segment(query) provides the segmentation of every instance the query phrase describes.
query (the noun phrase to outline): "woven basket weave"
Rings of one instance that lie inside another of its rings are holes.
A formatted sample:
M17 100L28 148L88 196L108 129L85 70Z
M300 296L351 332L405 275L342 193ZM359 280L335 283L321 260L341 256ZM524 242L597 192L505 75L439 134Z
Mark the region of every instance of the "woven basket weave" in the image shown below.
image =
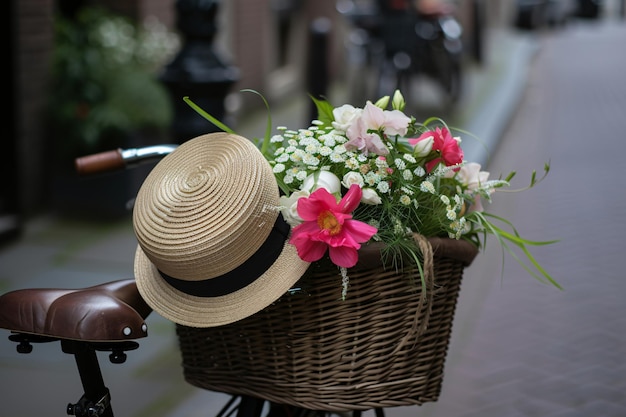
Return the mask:
M341 301L341 277L336 266L327 261L313 263L302 280L303 290L287 293L273 304L255 315L229 325L210 328L194 328L178 325L177 332L182 356L185 380L194 386L224 393L245 395L314 410L340 411L361 410L420 404L437 400L441 387L445 362L463 269L471 263L477 252L474 246L466 242L449 239L429 239L434 253L434 286L428 303L423 303L418 270L406 270L401 274L381 264L380 247L372 244L360 254L360 263L349 271L349 287L346 300ZM426 331L417 331L416 322L427 325Z

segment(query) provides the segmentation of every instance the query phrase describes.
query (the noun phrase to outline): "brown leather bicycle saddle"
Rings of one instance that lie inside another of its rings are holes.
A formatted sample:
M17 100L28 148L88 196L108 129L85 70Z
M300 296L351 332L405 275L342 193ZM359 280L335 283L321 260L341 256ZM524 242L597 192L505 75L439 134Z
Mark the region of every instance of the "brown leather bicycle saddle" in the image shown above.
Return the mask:
M120 341L147 337L147 329L145 319L152 311L141 297L133 279L125 279L80 289L48 289L40 288L15 290L0 296L0 327L19 333L26 333L57 338L90 341Z

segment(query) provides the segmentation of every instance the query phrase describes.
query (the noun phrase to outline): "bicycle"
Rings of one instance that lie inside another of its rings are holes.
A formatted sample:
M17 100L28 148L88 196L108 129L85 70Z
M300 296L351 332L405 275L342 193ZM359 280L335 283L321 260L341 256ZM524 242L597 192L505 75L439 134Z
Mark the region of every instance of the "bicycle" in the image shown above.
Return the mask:
M74 356L84 392L78 400L66 406L66 414L80 417L113 417L110 391L105 384L98 359L97 352L109 352L110 363L122 364L127 360L127 352L139 349L138 339L147 337L146 318L153 312L139 294L133 277L81 288L30 288L14 290L0 295L0 327L10 331L9 340L16 343L17 352L23 354L32 353L34 344L59 342L62 352ZM121 149L90 155L76 159L76 171L83 176L125 169L160 160L176 149L177 145L160 145L141 148ZM323 417L338 414L322 411L310 410L268 401L244 395L231 395L216 417L236 416L241 417L255 416L278 417ZM385 412L381 409L375 409L376 417L383 417ZM362 411L354 411L352 416L361 417Z

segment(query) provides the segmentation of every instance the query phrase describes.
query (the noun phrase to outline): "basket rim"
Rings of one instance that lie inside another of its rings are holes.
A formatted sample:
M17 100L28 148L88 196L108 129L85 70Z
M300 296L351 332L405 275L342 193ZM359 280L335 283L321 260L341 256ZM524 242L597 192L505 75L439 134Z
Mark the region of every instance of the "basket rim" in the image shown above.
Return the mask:
M464 267L469 267L479 252L477 246L468 241L449 238L437 237L427 238L432 247L434 259L441 259L445 258L454 260L462 263ZM386 245L381 242L372 242L362 245L359 251L359 258L357 263L354 268L372 268L381 266L383 261L381 254Z

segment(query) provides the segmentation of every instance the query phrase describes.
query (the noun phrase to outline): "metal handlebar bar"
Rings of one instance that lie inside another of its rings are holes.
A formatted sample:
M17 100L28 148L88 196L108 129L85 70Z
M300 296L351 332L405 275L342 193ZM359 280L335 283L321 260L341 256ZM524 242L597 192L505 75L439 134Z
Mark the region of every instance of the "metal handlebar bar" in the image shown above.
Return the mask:
M138 148L120 149L102 152L77 158L75 160L75 167L78 174L83 176L116 171L134 167L141 164L156 161L161 159L176 149L177 145L171 144L165 144Z

